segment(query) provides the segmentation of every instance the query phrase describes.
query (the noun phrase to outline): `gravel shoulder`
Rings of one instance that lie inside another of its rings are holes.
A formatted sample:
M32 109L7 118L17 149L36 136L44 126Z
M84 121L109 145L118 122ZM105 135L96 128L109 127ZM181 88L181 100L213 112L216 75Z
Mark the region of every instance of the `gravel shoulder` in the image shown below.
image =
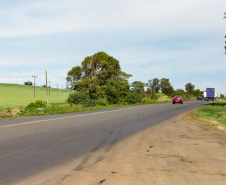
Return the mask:
M212 184L223 185L226 181L226 132L221 131L209 125L194 121L188 113L173 118L160 124L128 137L117 143L102 148L91 155L84 156L67 164L62 168L57 169L38 175L17 184L22 184L75 185L116 185L144 185L148 184L163 185L173 185L177 184L184 185L214 185Z

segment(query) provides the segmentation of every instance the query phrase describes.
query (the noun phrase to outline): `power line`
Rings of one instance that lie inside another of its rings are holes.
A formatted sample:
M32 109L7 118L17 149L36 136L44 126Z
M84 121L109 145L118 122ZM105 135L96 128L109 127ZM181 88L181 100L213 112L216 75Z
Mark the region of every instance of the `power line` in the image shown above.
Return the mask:
M62 76L49 73L47 73L53 76L54 76L62 78L66 78Z
M25 78L32 77L32 75L26 76L13 76L7 75L9 76L0 76L0 77L4 77L17 78L17 79L20 78ZM38 73L40 74L35 74L35 76L37 76L45 74L46 73Z

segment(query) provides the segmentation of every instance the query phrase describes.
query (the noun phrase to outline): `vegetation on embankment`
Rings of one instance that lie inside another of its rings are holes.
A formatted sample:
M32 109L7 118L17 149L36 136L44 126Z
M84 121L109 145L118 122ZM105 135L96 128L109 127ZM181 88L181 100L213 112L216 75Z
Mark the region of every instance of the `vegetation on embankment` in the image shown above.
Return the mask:
M222 130L226 130L226 99L219 99L219 100L211 102L210 104L206 105L203 106L198 108L191 112L192 115L194 115L195 119L200 120L215 126L219 129Z
M159 94L156 94L156 99L151 99L146 97L142 99L140 103L135 103L121 102L114 104L108 104L108 102L103 99L96 100L87 100L76 104L72 103L51 103L46 105L45 102L39 100L31 103L26 106L9 106L5 109L1 108L0 111L0 117L3 118L17 117L38 116L47 115L60 114L78 112L96 110L111 108L130 106L137 105L151 104L165 102L171 102L171 99L167 96L161 93L157 93Z

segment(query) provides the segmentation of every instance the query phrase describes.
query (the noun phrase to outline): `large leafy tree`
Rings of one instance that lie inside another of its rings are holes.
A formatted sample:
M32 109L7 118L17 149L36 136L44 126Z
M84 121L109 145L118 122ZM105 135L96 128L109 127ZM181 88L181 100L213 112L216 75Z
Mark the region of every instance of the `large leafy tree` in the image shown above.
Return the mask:
M133 81L135 82L131 83L132 90L137 93L139 94L144 92L144 88L146 85L146 84L140 81Z
M155 93L159 93L160 87L160 80L157 78L152 79L154 80L150 80L148 81L148 85L151 95L152 99L153 98Z
M169 81L169 79L163 78L160 80L160 84L161 92L167 95L171 95L173 92L173 87Z
M185 85L185 89L188 94L192 94L195 88L194 84L193 86L192 83L188 83Z
M118 60L104 52L99 52L87 57L82 61L81 66L76 66L71 69L68 73L66 78L69 88L82 92L88 92L91 98L107 97L111 99L109 96L116 97L116 99L124 93L124 91L129 91L129 87L128 78L132 76L122 71Z

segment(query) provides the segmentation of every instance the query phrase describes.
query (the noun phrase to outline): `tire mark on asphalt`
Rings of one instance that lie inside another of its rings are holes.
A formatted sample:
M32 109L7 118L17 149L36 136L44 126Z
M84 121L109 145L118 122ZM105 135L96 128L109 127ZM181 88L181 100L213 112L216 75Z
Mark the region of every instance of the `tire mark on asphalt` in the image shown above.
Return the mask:
M96 161L95 163L97 163L103 161L105 157L105 155L100 155Z
M90 151L93 153L94 153L98 150L99 150L100 147L105 144L108 138L109 137L105 137L105 138L101 140L99 144Z
M113 146L113 145L117 144L116 143L119 139L120 138L115 138L105 150L104 152L106 153L110 152Z
M85 157L84 157L80 164L75 168L72 170L77 171L79 171L83 169L83 168L87 163L91 157L93 155L89 154Z
M104 138L100 141L98 145L91 150L91 153L84 157L80 163L79 163L77 167L73 169L75 171L79 171L83 169L84 167L88 162L93 155L95 153L107 142L108 138L109 137L106 137ZM115 138L110 144L104 151L105 154L103 155L99 155L95 163L97 163L103 161L106 155L106 153L110 152L113 146L119 139L120 138ZM117 134L120 135L120 133Z

